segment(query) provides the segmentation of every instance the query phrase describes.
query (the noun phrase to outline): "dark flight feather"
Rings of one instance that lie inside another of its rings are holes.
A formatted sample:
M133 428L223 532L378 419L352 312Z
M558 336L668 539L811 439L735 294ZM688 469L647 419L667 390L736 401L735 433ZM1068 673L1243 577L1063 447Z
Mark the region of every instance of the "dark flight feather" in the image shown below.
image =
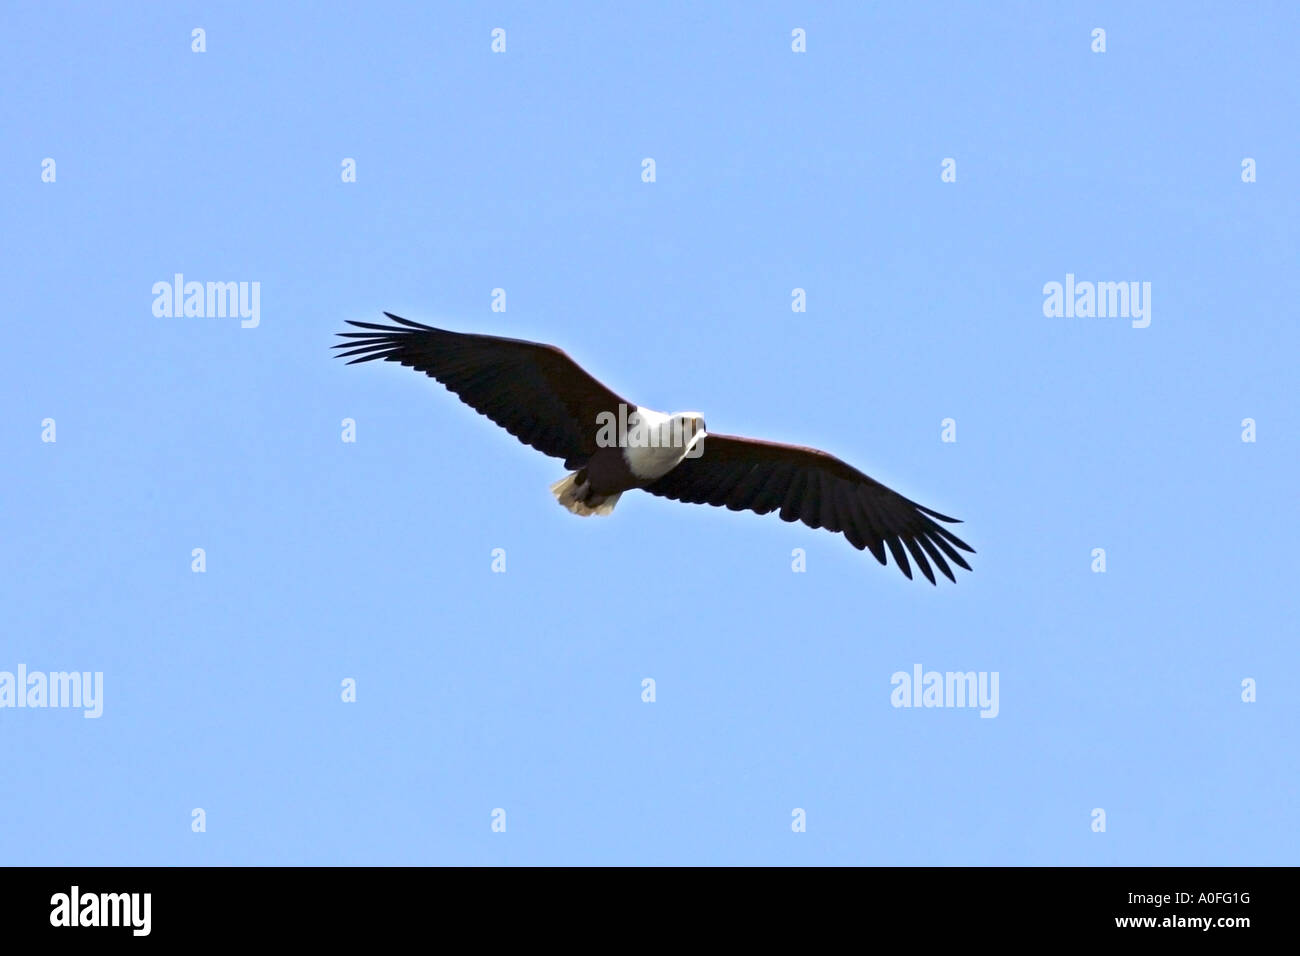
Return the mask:
M620 403L627 405L629 415L636 409L589 374L560 349L553 346L514 339L441 330L386 313L396 326L354 321L348 324L368 331L338 334L348 340L334 347L353 364L381 359L417 369L438 381L467 404L528 445L548 455L564 459L566 468L581 468L596 450L597 416L602 412L618 413Z
M936 583L932 565L949 579L956 580L946 559L969 571L970 567L954 548L974 554L973 549L938 522L960 523L955 519L919 505L888 488L832 455L810 448L710 433L703 440L703 455L687 459L662 478L645 487L650 493L689 503L724 504L734 510L746 509L761 514L780 508L780 518L843 533L857 550L868 549L882 565L886 563L886 546L903 574L912 578L912 562L931 583Z

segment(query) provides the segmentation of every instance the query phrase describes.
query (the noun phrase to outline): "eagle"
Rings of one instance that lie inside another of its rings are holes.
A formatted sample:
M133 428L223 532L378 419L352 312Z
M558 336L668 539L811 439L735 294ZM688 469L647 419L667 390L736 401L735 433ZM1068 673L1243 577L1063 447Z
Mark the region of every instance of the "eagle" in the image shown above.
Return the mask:
M411 367L438 381L466 404L536 450L562 460L571 473L550 486L559 504L578 516L609 515L624 492L639 489L664 498L766 514L777 510L782 520L842 533L857 550L869 550L881 565L887 565L887 551L906 578L913 578L909 556L932 585L937 583L933 567L955 583L951 565L971 570L961 553L975 551L943 525L960 522L908 499L827 452L807 447L706 432L704 417L695 411L667 414L628 402L592 376L557 346L516 339L438 329L385 312L395 326L349 320L347 324L363 330L336 333L347 340L334 346L350 365L380 359Z

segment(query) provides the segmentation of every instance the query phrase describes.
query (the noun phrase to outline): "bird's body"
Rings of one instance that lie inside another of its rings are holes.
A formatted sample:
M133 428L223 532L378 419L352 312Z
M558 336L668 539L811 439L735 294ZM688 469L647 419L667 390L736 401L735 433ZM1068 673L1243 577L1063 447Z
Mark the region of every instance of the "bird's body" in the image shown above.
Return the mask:
M887 550L906 576L912 577L908 553L929 581L935 582L931 564L954 581L948 561L970 570L958 551L974 551L939 523L956 521L901 496L829 454L812 448L707 433L703 417L694 412L668 414L630 404L596 380L557 347L520 340L440 330L385 313L397 326L349 322L368 331L343 333L342 355L357 363L382 358L421 370L529 446L564 461L573 472L550 486L560 504L577 515L609 515L624 492L640 488L657 496L766 514L778 510L782 519L843 533L858 550L867 549L884 565Z
M597 449L582 468L552 485L551 489L562 506L581 516L611 514L622 492L647 488L679 465L683 459L701 447L705 435L702 418L694 413L667 414L644 408L629 411L624 440L597 441Z

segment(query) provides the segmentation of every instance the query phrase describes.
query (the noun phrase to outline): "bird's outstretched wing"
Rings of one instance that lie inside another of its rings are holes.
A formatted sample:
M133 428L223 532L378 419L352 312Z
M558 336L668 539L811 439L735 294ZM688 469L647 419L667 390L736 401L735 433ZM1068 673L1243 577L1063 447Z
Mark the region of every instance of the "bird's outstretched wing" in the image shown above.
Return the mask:
M352 364L379 359L396 362L426 373L479 412L528 445L548 455L565 459L566 468L581 468L596 450L597 416L602 412L618 413L620 403L628 406L629 415L635 408L590 375L558 347L521 340L441 330L385 313L397 326L352 321L348 324L368 331L337 333L348 341L335 346Z
M704 438L702 456L687 459L645 489L651 493L689 503L700 503L765 514L778 509L783 520L843 533L859 551L867 547L881 564L886 564L886 546L903 574L911 579L908 551L929 582L936 583L931 562L950 580L956 581L947 562L971 570L957 549L973 553L973 549L937 522L958 521L912 502L831 455L816 449L710 433Z

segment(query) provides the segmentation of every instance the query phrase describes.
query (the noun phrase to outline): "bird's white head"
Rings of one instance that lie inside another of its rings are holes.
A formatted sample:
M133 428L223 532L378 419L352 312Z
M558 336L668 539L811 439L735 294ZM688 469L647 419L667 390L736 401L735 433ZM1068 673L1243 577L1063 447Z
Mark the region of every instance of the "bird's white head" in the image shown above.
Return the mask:
M705 433L704 418L696 412L677 413L669 415L641 407L630 419L624 455L631 470L638 478L649 479L661 477L686 458L698 458L702 456Z
M706 429L704 417L699 412L681 412L672 416L678 426L681 442L685 446L687 455L693 457L699 454L698 447L706 436Z

